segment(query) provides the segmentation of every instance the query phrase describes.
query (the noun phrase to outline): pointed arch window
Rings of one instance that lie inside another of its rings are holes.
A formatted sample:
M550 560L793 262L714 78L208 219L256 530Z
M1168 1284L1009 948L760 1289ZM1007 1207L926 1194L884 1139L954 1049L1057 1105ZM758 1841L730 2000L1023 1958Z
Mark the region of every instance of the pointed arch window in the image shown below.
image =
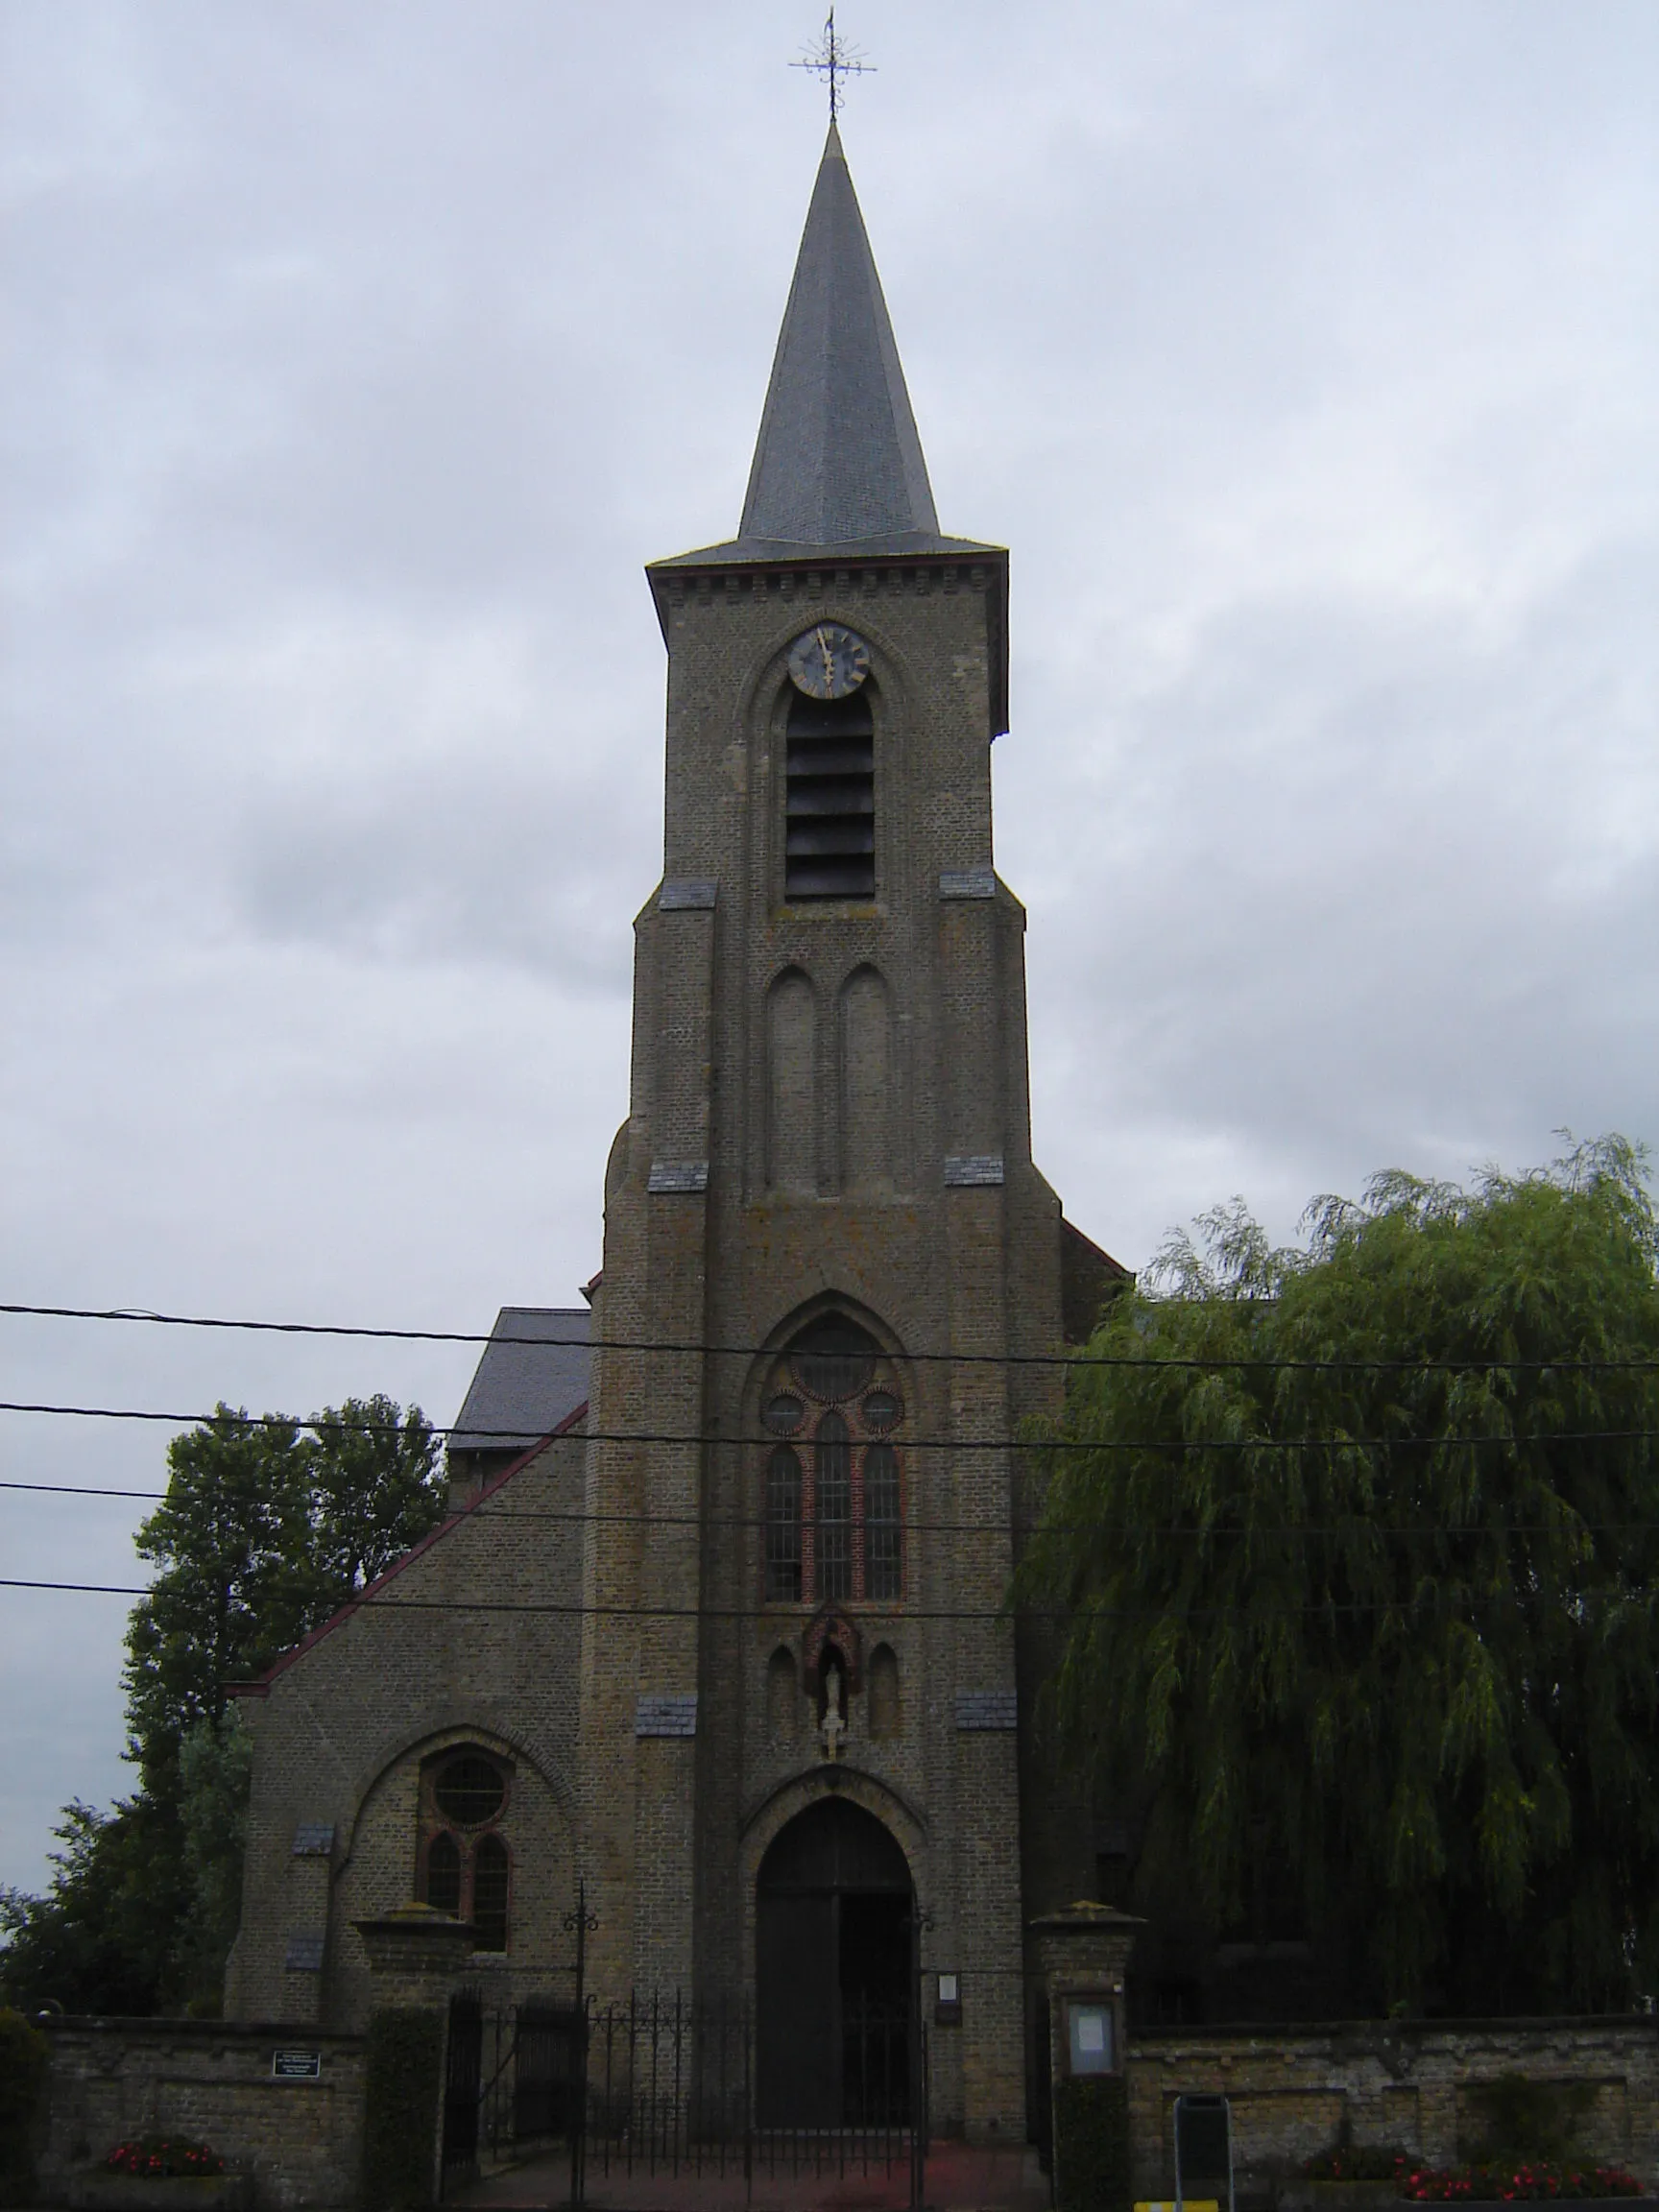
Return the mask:
M900 1596L902 1574L902 1524L899 1470L894 1446L884 1440L871 1444L864 1455L864 1533L866 1596L875 1600L894 1600Z
M474 1850L472 1872L472 1918L475 1929L475 1949L484 1952L505 1952L507 1946L510 1861L507 1845L499 1834L488 1833L479 1839Z
M441 1832L431 1839L428 1849L425 1902L436 1911L460 1918L462 1887L462 1856L456 1838L448 1832Z
M771 1453L767 1470L765 1582L767 1600L792 1602L802 1597L802 1471L797 1453L781 1444Z
M766 1602L902 1601L904 1582L903 1483L895 1433L902 1429L903 1408L889 1363L869 1334L843 1316L829 1315L804 1330L785 1350L760 1406L763 1425L774 1436L790 1438L770 1447L763 1472L763 1586Z
M511 1809L512 1763L471 1744L447 1748L422 1764L420 1792L420 1840L417 1892L432 1909L473 1924L475 1950L504 1953L509 1947L511 1848L501 1827Z
M845 1599L853 1596L853 1511L852 1451L847 1422L837 1410L824 1412L814 1437L814 1525L817 1599Z

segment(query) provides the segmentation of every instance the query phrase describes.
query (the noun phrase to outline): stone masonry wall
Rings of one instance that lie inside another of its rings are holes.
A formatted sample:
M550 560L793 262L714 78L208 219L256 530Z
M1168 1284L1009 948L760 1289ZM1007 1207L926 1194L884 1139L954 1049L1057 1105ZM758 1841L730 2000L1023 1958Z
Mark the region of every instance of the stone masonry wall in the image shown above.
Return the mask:
M68 2019L46 2021L51 2049L47 2139L37 2171L41 2202L64 2203L73 2173L98 2162L122 2139L149 2131L172 2131L209 2143L233 2170L252 2175L255 2212L325 2212L356 2203L359 2195L364 2083L362 2042L358 2037L215 2022ZM276 2049L301 2049L321 2055L318 2080L279 2080L271 2070Z
M752 1982L756 1865L782 1820L839 1786L878 1816L904 1848L927 1927L923 1962L962 1976L963 2014L935 2043L935 2108L944 2124L994 2141L1023 2135L1021 1844L1014 1634L998 1613L1013 1554L1017 1425L1052 1401L1057 1371L1000 1363L1059 1346L1058 1203L1032 1165L1026 1079L1022 908L992 874L990 739L995 734L1000 559L653 578L669 652L663 895L638 918L632 1110L609 1177L602 1338L767 1348L756 1358L711 1356L704 1367L602 1349L595 1359L593 1430L707 1433L698 1465L671 1446L593 1445L589 1507L663 1515L630 1552L623 1522L589 1573L590 1596L706 1608L694 1650L670 1620L647 1633L590 1623L584 1666L584 1762L590 1858L601 1881L595 1977L677 1984L692 1943L694 1982L708 1993ZM803 1638L816 1606L764 1601L758 1515L766 1450L753 1442L772 1355L806 1314L850 1311L889 1352L904 1417L896 1431L907 1528L902 1599L854 1606L865 1655L885 1645L897 1676L897 1723L877 1735L859 1684L837 1773L828 1775L805 1688ZM872 647L877 891L871 902L788 902L783 862L790 639L823 618L852 623ZM695 1744L631 1741L638 1695L697 1690ZM768 1702L778 1654L799 1685L793 1716ZM697 1164L700 1187L663 1179L662 1164ZM849 1057L874 1048L880 1077Z
M509 1950L476 1957L469 1978L487 1987L493 2007L539 1994L567 1995L571 1939L563 1925L577 1881L574 1767L582 1549L579 1520L585 1438L570 1432L541 1449L428 1540L376 1594L283 1665L242 1707L253 1726L255 1752L241 1925L226 1979L228 2017L361 2032L372 2006L370 1972L354 1921L397 1910L415 1895L418 1841L417 1795L421 1760L452 1743L477 1743L512 1768L512 1796L499 1829L513 1857Z
M1282 2183L1307 2157L1335 2145L1346 2129L1355 2146L1395 2147L1437 2166L1452 2163L1480 2124L1470 2087L1508 2072L1538 2080L1594 2084L1597 2096L1581 2130L1582 2153L1595 2162L1624 2164L1650 2187L1659 2180L1659 2020L1637 2017L1440 2024L1376 2022L1316 2028L1142 2032L1127 2053L1136 2197L1163 2199L1173 2195L1173 2111L1176 2096L1188 2091L1222 2091L1232 2106L1236 2167L1243 2187Z

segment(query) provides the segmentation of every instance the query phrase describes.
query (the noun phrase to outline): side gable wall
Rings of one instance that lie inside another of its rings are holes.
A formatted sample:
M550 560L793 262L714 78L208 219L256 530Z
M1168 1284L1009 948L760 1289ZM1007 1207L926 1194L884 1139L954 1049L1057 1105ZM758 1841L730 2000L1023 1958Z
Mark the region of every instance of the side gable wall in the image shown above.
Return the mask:
M507 2003L530 1991L517 1960L527 1954L544 1961L533 1988L549 1994L545 1960L563 1958L562 1915L570 1905L576 1877L573 1779L581 1630L584 1436L580 1426L545 1443L313 1641L279 1664L242 1706L256 1741L241 1928L227 1973L227 2017L357 2030L372 2006L366 1956L352 1922L410 1903L415 1891L421 1759L447 1743L476 1741L513 1763L512 1807L503 1827L515 1863L508 1953L477 1957L474 1976ZM322 1964L288 1964L311 1953Z

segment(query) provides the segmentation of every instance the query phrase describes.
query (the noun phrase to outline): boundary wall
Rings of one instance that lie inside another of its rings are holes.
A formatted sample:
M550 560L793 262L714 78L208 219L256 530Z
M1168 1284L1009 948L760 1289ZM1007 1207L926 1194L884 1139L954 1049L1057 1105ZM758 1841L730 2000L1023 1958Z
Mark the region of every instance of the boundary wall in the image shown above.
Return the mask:
M225 2158L228 2172L250 2176L254 2212L342 2212L360 2197L364 2096L363 2038L302 2028L211 2021L47 2017L41 2020L52 2052L43 2146L36 2161L36 2194L44 2205L68 2203L79 2180L120 2141L147 2132L173 2132L206 2142ZM317 2058L317 2077L281 2078L273 2071L277 2051Z
M1579 2135L1585 2162L1624 2165L1651 2188L1659 2179L1659 2017L1627 2016L1492 2022L1360 2022L1313 2026L1143 2030L1132 2036L1125 2056L1135 2197L1155 2200L1173 2196L1173 2101L1185 2091L1222 2091L1232 2103L1239 2192L1259 2201L1311 2198L1295 2177L1302 2160L1337 2143L1396 2148L1434 2165L1453 2164L1481 2126L1475 2090L1503 2074L1594 2089ZM205 2140L252 2182L252 2212L345 2212L360 2200L365 2075L363 2038L277 2024L59 2018L43 2021L52 2047L48 2108L36 2181L42 2205L67 2204L78 2181L120 2139L167 2130ZM315 2054L317 2078L283 2079L273 2071L276 2052Z
M1482 2126L1473 2089L1506 2073L1541 2081L1592 2085L1596 2094L1578 2134L1585 2163L1624 2165L1651 2189L1659 2180L1659 2018L1647 2016L1461 2022L1379 2021L1306 2026L1142 2030L1131 2035L1126 2056L1133 2170L1138 2200L1173 2197L1173 2105L1178 2094L1218 2090L1231 2100L1238 2184L1253 2196L1285 2194L1303 2160L1338 2143L1396 2148L1437 2167L1454 2163Z

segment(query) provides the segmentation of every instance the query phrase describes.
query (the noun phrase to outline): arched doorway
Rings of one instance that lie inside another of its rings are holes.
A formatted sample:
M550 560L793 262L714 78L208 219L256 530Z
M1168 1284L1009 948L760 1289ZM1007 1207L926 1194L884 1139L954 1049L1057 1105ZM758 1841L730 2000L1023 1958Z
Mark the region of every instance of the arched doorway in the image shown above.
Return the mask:
M757 2108L761 2127L830 2127L906 2124L910 2113L913 2034L912 1884L903 1850L878 1818L851 1802L832 1796L798 1815L776 1838L760 1863L757 1885Z

